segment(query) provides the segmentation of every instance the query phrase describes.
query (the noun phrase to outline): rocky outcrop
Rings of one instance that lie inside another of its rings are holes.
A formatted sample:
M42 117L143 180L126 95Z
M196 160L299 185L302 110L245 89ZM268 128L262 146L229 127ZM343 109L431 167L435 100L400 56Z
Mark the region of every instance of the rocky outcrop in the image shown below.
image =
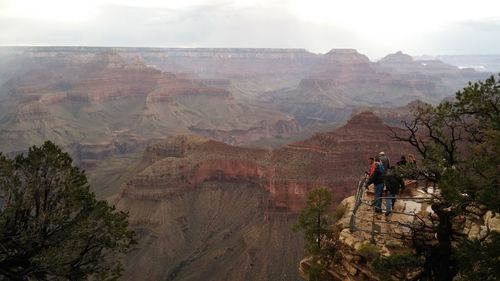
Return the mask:
M193 133L205 136L212 139L218 140L231 145L236 145L247 142L257 141L262 139L283 138L289 137L297 133L301 130L301 127L296 120L291 118L286 120L282 119L276 120L263 120L252 127L245 129L221 130L200 128L193 126L189 128Z
M363 203L356 210L354 220L352 216L356 201L355 197L348 197L340 203L346 210L341 218L331 227L337 231L337 236L325 242L324 247L334 250L335 259L329 261L322 280L340 281L345 280L360 281L364 280L377 281L384 280L374 269L371 263L376 256L389 256L394 254L409 253L413 252L411 241L403 241L402 237L411 237L413 230L408 226L414 223L420 223L422 219L430 225L435 216L431 210L432 195L422 192L415 181L407 180L406 187L393 207L393 213L387 217L382 214L373 213L373 208L369 203L374 199L373 189L364 192L361 200L369 204ZM480 208L471 208L469 217L458 217L453 221L457 230L470 239L484 238L487 231L495 231L500 232L500 218ZM319 261L316 257L308 256L299 263L299 272L306 281L308 277L311 265ZM435 233L422 230L417 234L425 239L428 244L437 243ZM418 272L407 271L408 279L415 276ZM414 217L417 213L419 218Z
M431 103L436 103L460 89L470 80L484 79L484 74L468 72L438 61L414 61L412 57L401 52L389 55L376 63L370 62L367 57L352 49L335 49L317 59L306 76L302 77L297 86L277 89L267 92L262 98L275 104L284 112L294 116L302 124L309 124L313 119L321 123L345 121L337 117L342 114L331 114L335 112L340 112L358 107L381 107L402 106L416 99Z
M367 157L373 156L383 149L393 160L409 148L391 141L389 134L391 128L383 124L380 118L369 112L363 112L353 117L346 125L331 133L317 134L311 139L272 150L239 147L197 136L184 135L158 141L148 146L142 160L143 169L121 186L119 194L109 199L120 209L129 212L132 227L139 233L140 245L127 259L127 269L124 280L135 280L140 275L142 280L192 280L189 271L206 274L211 278L226 279L229 275L234 280L246 280L247 276L261 280L278 280L286 275L286 280L299 280L294 270L287 267L302 258L302 239L299 234L290 232L296 214L303 208L307 192L318 187L325 187L332 191L336 204L353 193L355 184L367 162ZM281 255L280 264L275 264L275 254ZM290 251L285 257L279 253ZM281 244L281 249L271 250ZM212 268L220 268L215 273ZM146 257L154 257L153 261Z
M368 157L376 154L380 151L386 151L391 159L398 159L401 154L405 154L410 148L390 140L391 128L385 125L380 118L369 112L364 112L353 117L346 125L331 133L319 134L308 140L271 151L238 147L199 138L183 136L171 139L165 143L155 145L146 149L147 161L154 163L125 186L120 196L146 200L161 200L194 188L207 180L251 182L260 186L270 194L269 203L270 210L291 213L295 213L303 207L305 194L309 191L322 185L332 190L337 202L353 192L352 188L366 163Z
M398 107L387 108L373 107L358 107L353 109L353 114L355 115L362 112L368 111L372 112L378 116L383 120L385 124L395 127L401 127L403 126L402 122L405 121L409 122L413 117L411 110L419 106L422 106L424 103L418 100L409 103L404 106Z
M75 164L84 169L88 169L92 167L97 163L102 160L138 152L142 151L147 146L148 142L139 136L131 134L127 135L123 134L105 141L99 142L80 142L69 144L64 148L70 153Z
M29 123L33 121L49 120L53 120L53 117L44 105L37 102L27 103L28 104L19 105L16 109L16 117L18 122Z
M243 78L247 79L251 78L281 75L286 76L300 76L307 72L318 56L301 49L261 49L257 48L253 49L226 49L194 48L192 49L157 49L156 51L142 50L138 50L142 58L149 64L156 66L164 71L195 73L200 76L206 78L226 78L239 79ZM128 56L129 50L124 50L121 54Z
M401 51L399 51L393 54L390 54L379 60L379 63L384 65L387 64L413 64L413 59L410 55L406 54L405 54Z

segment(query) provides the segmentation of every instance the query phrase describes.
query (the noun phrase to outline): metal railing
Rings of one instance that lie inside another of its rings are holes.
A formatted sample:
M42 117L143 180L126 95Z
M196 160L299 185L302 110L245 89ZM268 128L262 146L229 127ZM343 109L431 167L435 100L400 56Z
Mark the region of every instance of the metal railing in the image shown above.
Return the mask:
M349 227L352 233L353 232L355 231L355 226L356 214L358 209L363 201L363 198L366 190L365 189L365 184L368 178L364 177L362 179L358 181L358 185L356 191L355 198L355 202L350 220Z
M349 223L349 228L351 232L360 231L372 234L371 235L371 242L375 244L375 237L378 235L392 235L388 232L383 232L377 229L381 229L380 224L391 224L401 226L401 222L393 221L380 220L376 214L375 200L371 201L363 200L366 194L365 184L368 178L364 177L358 181L355 197L355 201ZM376 200L384 201L384 200L396 198L397 200L401 200L412 201L416 203L428 203L433 197L416 197L406 196L404 197L382 196ZM365 205L371 207L372 217L373 218L369 219L357 216L357 213L361 205ZM369 230L360 228L355 225L357 220L368 222L372 221L371 222L371 226ZM415 217L417 213L413 212L404 212L394 211L394 205L390 213L398 214ZM388 210L381 207L379 210L383 210L387 211Z

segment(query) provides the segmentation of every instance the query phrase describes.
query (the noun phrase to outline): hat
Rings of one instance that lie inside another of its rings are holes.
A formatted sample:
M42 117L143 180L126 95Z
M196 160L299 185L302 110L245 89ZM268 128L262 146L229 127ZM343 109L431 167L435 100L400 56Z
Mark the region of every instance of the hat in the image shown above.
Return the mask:
M380 152L379 155L385 155L385 153L384 152Z

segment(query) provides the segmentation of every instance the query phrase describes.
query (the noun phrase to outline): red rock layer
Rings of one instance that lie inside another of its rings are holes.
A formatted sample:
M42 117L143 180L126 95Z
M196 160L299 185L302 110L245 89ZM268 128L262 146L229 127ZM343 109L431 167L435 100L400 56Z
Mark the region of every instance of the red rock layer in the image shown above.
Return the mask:
M197 187L203 182L210 181L253 182L270 193L267 204L270 212L279 212L296 213L303 207L307 192L317 187L325 187L331 190L335 201L338 202L353 193L358 179L367 168L367 158L384 151L394 161L410 151L409 147L391 140L391 130L398 130L384 124L380 118L369 112L363 112L353 117L346 125L331 133L319 134L308 140L270 151L266 150L237 147L214 141L195 137L180 136L147 148L144 160L153 163L123 187L120 196L138 200L163 200Z

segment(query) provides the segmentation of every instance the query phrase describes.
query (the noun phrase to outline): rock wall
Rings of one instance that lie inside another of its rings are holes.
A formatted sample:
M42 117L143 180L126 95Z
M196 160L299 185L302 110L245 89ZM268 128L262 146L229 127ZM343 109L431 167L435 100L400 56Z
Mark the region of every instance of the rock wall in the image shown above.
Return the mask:
M121 196L135 198L158 200L192 189L206 181L221 181L252 182L270 193L269 200L270 208L279 212L296 213L303 207L305 197L308 191L321 186L331 189L337 202L351 194L358 178L367 166L367 159L383 151L394 161L411 150L408 146L392 141L390 136L391 128L383 124L380 118L369 112L364 112L353 117L346 125L331 133L319 134L308 140L274 150L267 150L236 147L210 140L192 136L180 136L147 148L144 160L152 164L122 189Z
M297 132L301 129L294 119L261 102L248 103L234 97L231 80L217 78L197 79L194 74L163 72L146 64L133 49L134 57L129 57L105 48L28 48L12 59L12 63L20 64L0 90L9 94L2 101L2 115L0 128L5 134L0 135L1 150L7 152L18 151L48 139L65 146L77 143L96 143L95 153L110 154L97 146L114 138L114 132L129 132L147 139L155 139L182 133L197 133L232 144L238 144L251 140L276 137L286 137Z
M388 134L391 129L372 113L364 112L352 118L346 125L331 133L319 134L308 140L271 150L238 147L196 136L184 135L157 141L146 148L141 165L145 168L122 186L119 195L109 198L119 209L129 212L132 227L139 233L140 244L128 257L124 280L159 280L299 280L292 262L298 263L302 255L302 238L300 234L290 231L297 213L303 208L307 192L319 187L325 187L331 190L336 204L353 193L355 184L367 163L367 157L373 156L382 149L391 156L405 152L406 147L392 142Z
M412 246L402 241L401 236L410 237L412 230L404 225L410 225L417 219L410 214L417 214L431 226L430 220L435 219L431 207L432 194L424 194L416 182L410 180L406 182L406 187L400 196L404 199L397 199L393 209L393 214L387 217L382 214L375 214L371 206L363 204L357 209L355 221L351 230L351 215L355 205L355 197L351 196L345 199L340 203L347 209L343 216L331 227L336 230L339 236L325 242L324 247L332 249L332 253L335 257L328 265L321 280L341 281L345 280L360 281L377 281L384 280L374 270L370 262L377 256L388 256L399 253L412 252ZM500 217L492 216L492 212L473 207L469 217L458 217L453 221L455 229L470 239L484 238L487 230L500 232ZM299 272L304 279L308 280L309 271L312 264L317 263L317 257L308 256L299 263ZM421 231L417 234L425 238L428 244L437 243L435 233ZM363 200L370 203L374 198L373 189L364 194ZM408 272L408 281L419 272Z

